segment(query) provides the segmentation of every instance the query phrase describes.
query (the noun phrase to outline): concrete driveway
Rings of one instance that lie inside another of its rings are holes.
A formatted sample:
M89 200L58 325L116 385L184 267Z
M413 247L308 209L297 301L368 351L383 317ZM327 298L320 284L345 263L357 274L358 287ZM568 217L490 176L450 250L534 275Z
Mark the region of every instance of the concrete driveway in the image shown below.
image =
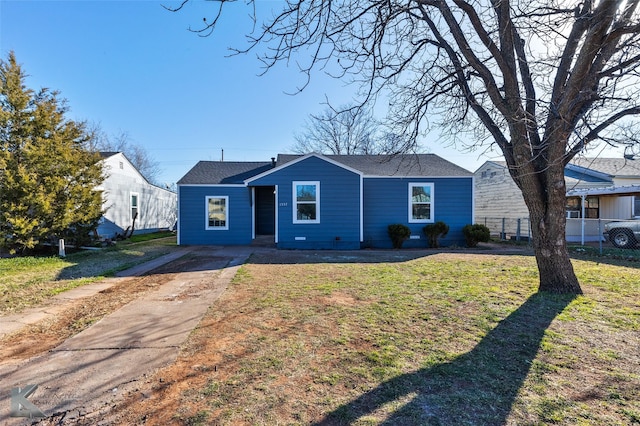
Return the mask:
M77 424L92 419L98 422L114 403L136 388L136 382L176 359L181 346L215 300L223 293L239 267L255 249L251 247L198 247L190 250L190 256L201 256L200 261L193 262L185 271L177 273L173 279L152 292L131 302L63 343L52 351L19 363L0 365L0 425L32 424L34 419L12 417L11 390L37 384L37 390L26 399L46 415L40 424ZM22 396L13 395L14 408L26 408L15 405ZM161 266L161 260L145 268ZM127 271L131 275L138 274L141 266L138 271Z

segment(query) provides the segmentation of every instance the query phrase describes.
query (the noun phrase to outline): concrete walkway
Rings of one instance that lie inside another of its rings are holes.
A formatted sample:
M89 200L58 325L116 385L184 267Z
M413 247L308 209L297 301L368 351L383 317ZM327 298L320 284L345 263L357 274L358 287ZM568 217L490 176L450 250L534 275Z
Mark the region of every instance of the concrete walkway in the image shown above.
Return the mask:
M70 302L87 297L92 296L102 291L111 287L126 277L140 276L148 272L183 256L193 249L190 247L182 247L177 250L152 260L135 266L129 269L116 273L114 278L107 278L97 282L81 286L61 293L52 297L45 306L41 306L27 309L17 314L0 316L0 338L17 331L23 327L53 317L65 309Z
M154 291L126 305L82 332L70 338L50 352L18 364L0 365L0 425L32 424L29 420L10 417L10 395L13 388L36 384L39 388L27 399L49 417L45 424L84 424L89 418L97 423L114 403L136 387L135 381L176 360L180 347L204 315L211 304L223 293L239 267L255 249L250 247L210 247L191 249L192 256L203 256L204 263L198 263L197 270L177 274L175 278ZM162 262L157 259L154 267L161 266Z

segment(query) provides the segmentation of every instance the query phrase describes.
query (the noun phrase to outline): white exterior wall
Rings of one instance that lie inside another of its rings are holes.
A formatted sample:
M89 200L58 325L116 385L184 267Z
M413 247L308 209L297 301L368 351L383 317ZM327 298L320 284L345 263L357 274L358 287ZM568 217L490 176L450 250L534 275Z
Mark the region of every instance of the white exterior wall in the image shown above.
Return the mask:
M633 196L599 196L600 208L600 218L607 219L628 219L633 217Z
M621 186L636 185L640 184L640 178L638 177L631 177L617 176L613 178L613 181L615 186Z
M610 197L615 200L613 209L604 211L601 208L601 213L600 217L604 218L627 219L633 218L633 213L634 196L622 196L620 197ZM623 176L618 176L613 178L615 186L621 186L636 185L640 184L640 177L632 176L627 177ZM605 197L601 197L602 200Z
M584 242L593 242L602 240L601 222L597 219L584 219ZM583 234L583 219L567 219L565 236L568 242L582 242Z
M485 217L496 218L527 218L529 213L520 190L511 177L506 167L490 161L485 163L474 173L475 177L475 191L474 196L475 200L475 213L476 221L481 222Z
M100 188L103 192L103 206L104 214L97 232L102 236L110 238L114 237L116 233L123 234L127 228L132 226L133 219L131 209L131 195L134 193L138 194L138 215L135 222L135 233L149 232L173 227L176 221L177 213L177 193L150 184L127 159L121 152L103 160L104 167L107 177Z
M474 186L475 222L489 227L493 235L504 232L507 236L516 235L518 231L518 219L520 219L520 235L527 237L529 232L528 225L529 213L520 190L511 177L506 166L488 160L474 174Z

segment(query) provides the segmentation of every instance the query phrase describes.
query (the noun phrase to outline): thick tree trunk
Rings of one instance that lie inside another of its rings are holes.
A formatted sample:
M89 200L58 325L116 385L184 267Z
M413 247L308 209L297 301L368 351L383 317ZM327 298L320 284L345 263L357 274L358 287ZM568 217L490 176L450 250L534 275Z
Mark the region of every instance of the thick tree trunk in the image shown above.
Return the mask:
M570 294L581 294L582 291L572 265L568 252L565 235L566 219L564 215L564 206L563 204L561 214L549 215L531 215L534 251L539 272L539 291Z
M534 253L536 258L540 278L539 291L568 294L583 294L570 259L566 242L566 189L564 177L564 164L559 161L548 163L536 164L532 161L522 164L519 168L515 167L511 169L512 175L521 189L530 214Z

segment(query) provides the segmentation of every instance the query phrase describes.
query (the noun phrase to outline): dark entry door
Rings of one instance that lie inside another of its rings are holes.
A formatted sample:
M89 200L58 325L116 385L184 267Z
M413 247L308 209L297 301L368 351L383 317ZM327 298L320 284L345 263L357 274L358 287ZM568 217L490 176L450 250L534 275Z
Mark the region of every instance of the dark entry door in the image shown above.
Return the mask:
M275 235L275 187L256 187L255 193L256 197L256 235Z

